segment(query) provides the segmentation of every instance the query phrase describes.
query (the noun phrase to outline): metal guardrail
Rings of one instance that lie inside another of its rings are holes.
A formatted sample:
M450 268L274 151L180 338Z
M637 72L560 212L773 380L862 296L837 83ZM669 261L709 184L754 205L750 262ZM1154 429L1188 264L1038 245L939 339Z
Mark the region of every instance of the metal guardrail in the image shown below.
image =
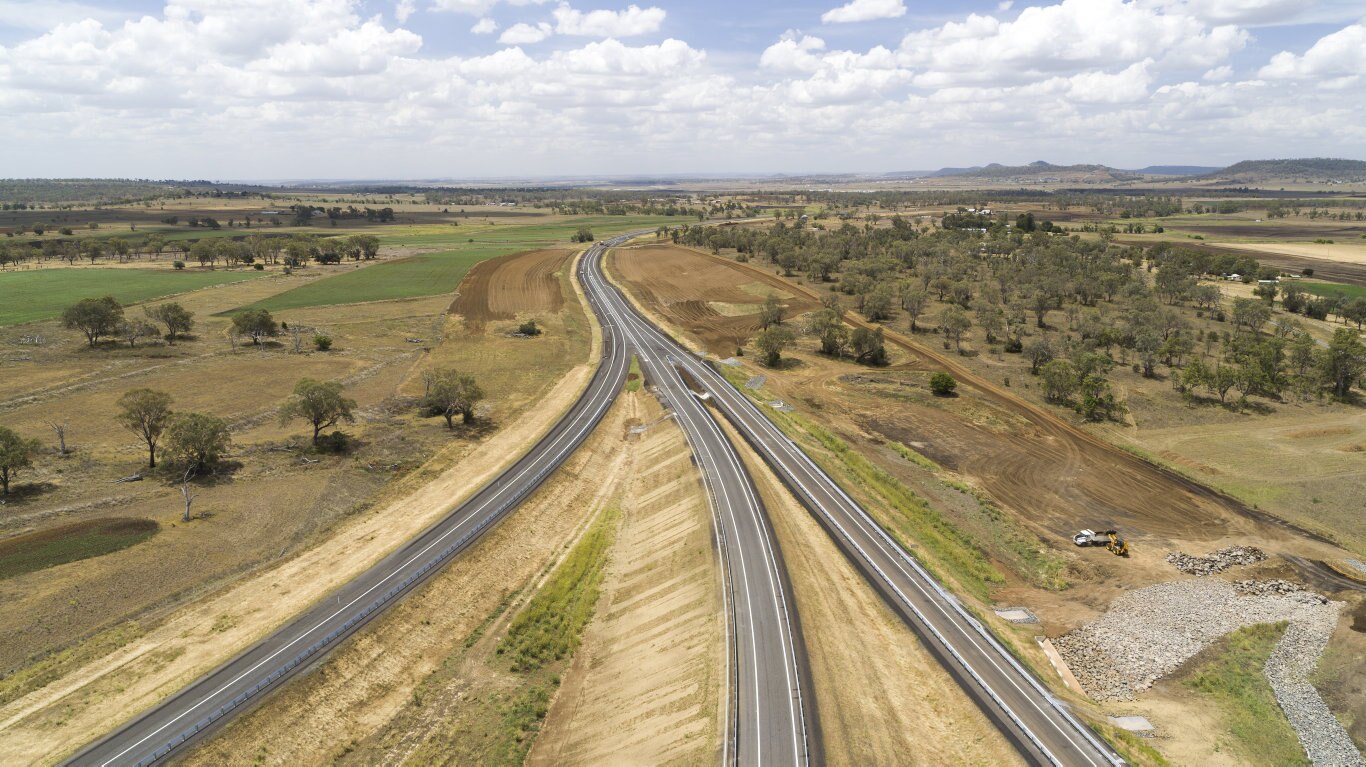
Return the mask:
M1113 764L1122 765L1126 763L1099 743L1095 736L1070 713L1062 703L1016 660L982 624L964 608L958 599L924 569L922 565L891 538L886 531L793 441L774 428L775 433L792 451L811 476L824 481L845 504L881 539L888 549L909 565L961 618L1023 677L1048 704L1062 715L1065 720ZM864 561L917 617L922 625L932 633L954 660L993 701L1031 743L1056 764L1060 764L1047 748L933 624L901 591L834 517L797 478L784 468L776 467L794 489L808 500L810 507L819 509L822 514ZM755 418L772 423L748 398L704 361L698 360L704 370L711 373ZM754 442L763 442L755 435ZM750 437L745 428L740 431Z
M330 645L343 638L373 614L401 595L469 544L512 507L518 504L539 487L546 477L558 469L560 464L555 463L544 467L479 522L476 526L426 562L414 573L354 614L344 623L278 667L263 679L191 726L173 736L148 757L135 763L135 767L147 767L165 758L177 748L273 686L292 671ZM633 232L599 243L593 247L610 246L640 234ZM590 423L595 425L605 414L605 408L592 417ZM581 438L586 438L588 430L584 429Z

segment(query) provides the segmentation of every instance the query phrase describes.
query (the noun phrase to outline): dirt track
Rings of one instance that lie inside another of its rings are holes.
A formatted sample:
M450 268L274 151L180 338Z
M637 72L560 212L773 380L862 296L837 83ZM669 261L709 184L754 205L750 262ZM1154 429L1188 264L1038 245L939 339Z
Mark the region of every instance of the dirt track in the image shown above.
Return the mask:
M569 250L550 249L510 254L478 263L469 272L460 285L460 293L449 308L450 313L464 315L467 332L480 333L489 321L514 320L518 313L551 313L559 311L563 305L561 286L556 274L572 254Z
M1325 556L1326 547L1280 521L1125 452L981 378L965 366L898 333L886 329L887 342L910 357L886 373L910 381L936 370L945 370L960 380L960 396L950 401L931 401L898 395L888 398L858 385L847 386L834 375L804 376L802 369L783 376L793 381L793 396L820 405L825 396L843 388L837 408L862 428L914 446L939 462L979 482L993 497L1033 524L1056 536L1068 534L1078 527L1097 524L1117 526L1132 536L1149 535L1168 540L1197 541L1242 536L1293 542L1301 553L1306 545L1318 556ZM818 292L782 279L764 269L693 251L680 265L653 264L650 273L630 269L631 258L619 258L620 271L647 300L659 301L658 289L640 280L652 273L688 272L688 280L674 280L675 292L664 296L672 302L714 300L707 287L752 279L816 302ZM703 338L712 329L705 322L699 327L666 303L660 311ZM712 270L699 269L697 258L711 263ZM854 325L867 324L851 314L846 317ZM728 278L723 270L739 273Z
M716 270L709 256L670 245L654 245L613 250L614 267L639 291L641 299L660 310L671 321L690 330L710 352L726 357L733 355L738 347L759 331L758 311L770 291L784 300L788 318L819 308L819 302L795 291L791 286L771 280L764 275L759 279L737 280L725 272ZM729 307L733 313L724 315L716 307Z

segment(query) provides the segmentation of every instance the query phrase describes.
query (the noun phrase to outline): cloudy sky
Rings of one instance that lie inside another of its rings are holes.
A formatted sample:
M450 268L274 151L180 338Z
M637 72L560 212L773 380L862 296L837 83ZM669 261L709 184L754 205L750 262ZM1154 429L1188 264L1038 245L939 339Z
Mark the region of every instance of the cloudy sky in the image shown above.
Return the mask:
M109 176L212 179L431 178L728 172L890 171L1000 162L1220 165L1247 158L1317 156L1366 158L1366 4L1359 0L1067 0L1052 4L927 0L645 0L637 4L591 0L0 0L0 176Z

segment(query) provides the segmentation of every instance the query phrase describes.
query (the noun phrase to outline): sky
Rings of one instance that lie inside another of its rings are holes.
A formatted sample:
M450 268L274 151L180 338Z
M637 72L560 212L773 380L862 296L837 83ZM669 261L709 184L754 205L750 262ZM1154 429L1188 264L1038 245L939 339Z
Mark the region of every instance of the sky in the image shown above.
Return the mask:
M1320 156L1366 159L1366 1L1353 0L1063 0L1059 2L912 0L637 0L107 0L0 0L0 177L122 177L232 180L532 178L684 174L873 173L1040 160L1137 168L1153 164L1225 165L1244 159Z

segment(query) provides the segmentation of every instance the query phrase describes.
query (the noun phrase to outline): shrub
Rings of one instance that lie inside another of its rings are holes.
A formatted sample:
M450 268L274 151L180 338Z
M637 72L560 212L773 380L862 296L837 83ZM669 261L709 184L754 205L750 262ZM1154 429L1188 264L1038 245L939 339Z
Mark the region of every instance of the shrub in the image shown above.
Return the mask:
M931 376L929 383L932 391L936 396L948 396L953 393L957 386L957 382L950 374L943 372L937 372Z
M177 270L183 270L186 266L184 261L180 260L173 261L173 268Z
M259 263L253 264L253 268L258 271L264 271L264 265Z
M313 337L313 344L318 351L327 351L331 349L333 341L329 336L320 334Z
M529 320L521 324L518 329L519 334L527 336L538 336L543 332L537 325L534 319L533 320Z

